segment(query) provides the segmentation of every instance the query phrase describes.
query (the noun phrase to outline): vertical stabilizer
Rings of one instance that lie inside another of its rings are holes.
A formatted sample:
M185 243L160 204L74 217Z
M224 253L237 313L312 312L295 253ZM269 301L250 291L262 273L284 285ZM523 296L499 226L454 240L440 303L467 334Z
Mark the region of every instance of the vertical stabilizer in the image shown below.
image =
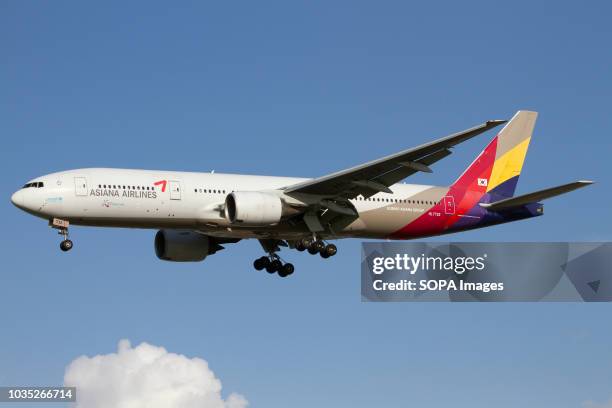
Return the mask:
M537 117L537 112L525 111L518 111L515 115L463 173L452 186L455 189L460 189L474 191L481 194L487 193L497 197L509 197L513 196L525 158Z
M519 176L521 172L533 131L537 117L537 112L525 111L519 111L514 117L501 131L497 137L498 140L495 161L493 165L492 172L488 182L487 192L497 196L510 197L514 195Z

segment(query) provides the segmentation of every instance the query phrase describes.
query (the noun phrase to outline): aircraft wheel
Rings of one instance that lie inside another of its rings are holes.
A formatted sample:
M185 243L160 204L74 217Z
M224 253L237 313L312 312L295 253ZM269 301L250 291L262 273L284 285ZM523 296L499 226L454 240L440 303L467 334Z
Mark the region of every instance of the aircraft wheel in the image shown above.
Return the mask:
M286 277L292 274L294 271L295 270L293 264L289 263L287 263L283 265L279 271L279 276L284 277Z
M314 245L310 246L309 246L307 250L308 250L308 254L309 253L312 255L314 255L318 253L319 252L314 246Z
M320 256L324 259L326 259L330 257L330 255L329 255L324 251L320 253Z
M295 249L301 252L305 250L306 248L302 240L298 240L295 245Z
M326 245L323 251L328 257L334 256L337 252L337 247L333 244L330 244Z
M320 252L325 248L325 244L323 241L319 240L317 240L311 245L319 252Z
M270 262L268 258L264 256L265 257L261 257L255 260L253 264L255 269L259 271L263 270L269 262Z
M73 247L73 243L71 240L65 239L67 240L63 240L60 244L60 249L65 252L66 252L72 249Z
M304 248L308 248L310 245L312 241L312 239L308 238L304 238L299 241L301 243Z
M266 267L267 272L270 273L278 272L282 267L282 264L280 260L276 259L272 260L274 261L271 261L268 267Z

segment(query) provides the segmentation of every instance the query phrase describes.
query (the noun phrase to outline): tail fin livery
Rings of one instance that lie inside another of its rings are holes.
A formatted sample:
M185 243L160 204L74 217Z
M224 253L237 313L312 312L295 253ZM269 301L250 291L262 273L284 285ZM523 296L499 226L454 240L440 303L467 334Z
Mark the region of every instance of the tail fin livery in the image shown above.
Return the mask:
M495 196L512 197L514 194L531 138L537 117L537 112L525 111L518 111L511 121L504 127L496 138L498 139L495 160L488 183L487 192Z
M451 188L455 190L459 189L467 191L473 191L480 195L487 193L492 197L505 198L513 196L524 161L537 117L537 112L525 111L518 111L515 115L455 182Z

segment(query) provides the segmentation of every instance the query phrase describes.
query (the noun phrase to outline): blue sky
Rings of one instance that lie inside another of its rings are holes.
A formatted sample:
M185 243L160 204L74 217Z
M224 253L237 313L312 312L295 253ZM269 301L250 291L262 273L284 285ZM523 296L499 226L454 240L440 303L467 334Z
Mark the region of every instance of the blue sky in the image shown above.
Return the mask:
M371 406L580 407L585 400L606 401L612 397L612 333L609 304L377 304L360 302L360 240L340 241L338 255L326 261L300 253L285 254L297 267L290 280L253 271L251 262L262 253L256 242L240 242L198 264L181 265L157 261L153 251L154 231L73 228L74 251L59 253L59 238L44 223L12 207L9 196L29 178L59 170L95 166L305 176L317 176L367 161L493 119L510 118L517 109L535 109L541 113L517 190L524 192L579 179L594 179L598 184L547 203L545 217L443 238L476 241L611 240L610 152L611 38L610 4L512 2L501 6L486 2L251 2L201 3L124 2L108 3L3 1L0 7L0 124L4 233L0 279L0 384L61 384L66 365L78 356L113 352L120 338L163 346L173 352L205 358L228 390L244 394L253 407ZM449 184L494 135L487 134L465 143L429 174L412 177L414 183Z

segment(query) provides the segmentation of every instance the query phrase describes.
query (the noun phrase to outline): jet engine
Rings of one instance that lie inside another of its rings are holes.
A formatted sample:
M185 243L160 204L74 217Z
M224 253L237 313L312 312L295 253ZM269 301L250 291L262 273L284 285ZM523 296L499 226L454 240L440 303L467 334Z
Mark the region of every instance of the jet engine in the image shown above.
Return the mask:
M225 204L225 216L228 221L232 223L238 223L246 225L268 225L278 223L283 215L291 212L289 208L285 209L281 198L276 195L270 193L251 191L238 191L230 194L226 197Z
M204 260L211 252L211 241L209 237L192 231L168 230L159 230L156 235L154 242L155 252L158 258L162 260L181 262L194 262Z

